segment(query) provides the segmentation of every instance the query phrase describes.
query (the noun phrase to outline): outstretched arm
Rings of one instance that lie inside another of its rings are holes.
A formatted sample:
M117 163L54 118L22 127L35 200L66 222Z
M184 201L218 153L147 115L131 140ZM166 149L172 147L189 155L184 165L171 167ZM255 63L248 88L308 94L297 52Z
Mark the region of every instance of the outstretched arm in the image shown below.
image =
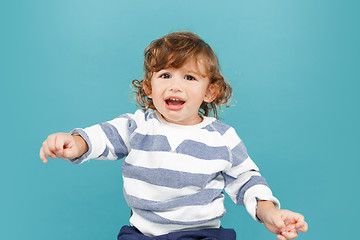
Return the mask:
M267 229L273 233L277 234L277 238L280 240L294 239L298 237L298 231L303 232L307 232L308 226L304 219L303 215L287 210L280 210L274 207L273 203L269 201L258 201L257 216L264 224Z

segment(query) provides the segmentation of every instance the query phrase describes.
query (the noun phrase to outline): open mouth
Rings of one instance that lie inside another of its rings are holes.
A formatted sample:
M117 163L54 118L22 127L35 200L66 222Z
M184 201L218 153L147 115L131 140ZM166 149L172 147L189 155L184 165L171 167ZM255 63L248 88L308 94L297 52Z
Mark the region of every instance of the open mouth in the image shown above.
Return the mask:
M185 101L179 98L171 97L165 99L166 107L171 110L180 110L183 106L185 103Z

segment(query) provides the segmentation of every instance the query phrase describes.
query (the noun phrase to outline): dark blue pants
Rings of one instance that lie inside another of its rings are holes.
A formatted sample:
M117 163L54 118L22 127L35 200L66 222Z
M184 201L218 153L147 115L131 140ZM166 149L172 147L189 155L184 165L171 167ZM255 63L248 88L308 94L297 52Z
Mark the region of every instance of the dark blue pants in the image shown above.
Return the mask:
M144 235L138 231L135 227L129 226L123 226L121 229L117 239L120 240L236 240L236 232L232 229L216 228L199 230L195 231L185 231L175 232L167 234L154 237L149 237Z

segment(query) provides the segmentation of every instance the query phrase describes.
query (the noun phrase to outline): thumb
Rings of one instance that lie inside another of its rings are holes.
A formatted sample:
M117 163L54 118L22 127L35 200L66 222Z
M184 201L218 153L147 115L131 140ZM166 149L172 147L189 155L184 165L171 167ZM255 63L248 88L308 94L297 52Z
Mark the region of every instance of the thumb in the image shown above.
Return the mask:
M79 155L77 154L78 152L75 148L75 146L70 146L72 147L68 147L64 149L62 154L64 158L71 159L73 159L77 157Z

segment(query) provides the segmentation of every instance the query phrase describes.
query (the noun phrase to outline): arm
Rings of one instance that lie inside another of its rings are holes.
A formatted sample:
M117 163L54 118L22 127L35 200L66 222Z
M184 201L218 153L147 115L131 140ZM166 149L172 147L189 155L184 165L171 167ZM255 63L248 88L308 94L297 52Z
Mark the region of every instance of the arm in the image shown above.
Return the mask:
M130 135L136 129L137 125L131 114L124 114L110 121L94 125L83 129L78 127L69 133L71 134L61 133L50 135L46 141L44 141L43 146L40 151L40 157L45 164L47 162L46 155L52 158L58 157L75 164L80 164L90 159L107 160L115 160L123 158L128 154L128 150ZM144 113L140 112L141 115L137 117L143 117ZM61 141L57 143L58 137Z
M232 157L232 166L223 173L225 180L225 190L233 201L237 204L245 206L248 212L255 221L262 222L256 217L257 200L267 200L273 202L277 208L280 208L280 203L273 195L264 177L262 177L257 166L248 155L245 147L241 140L237 136L231 129L227 132L231 133L233 146L230 146Z
M294 239L298 237L298 232L296 231L307 232L308 226L304 219L304 218L301 214L297 213L287 210L281 210L276 208L272 202L268 201L258 201L258 205L256 213L257 217L262 221L267 229L273 233L277 234L277 238L280 240Z
M51 135L44 141L42 146L40 150L40 159L45 163L49 160L45 157L48 156L53 159L57 157L60 158L74 159L80 157L88 151L88 146L85 140L80 136L76 135L76 136L66 133L56 133Z

